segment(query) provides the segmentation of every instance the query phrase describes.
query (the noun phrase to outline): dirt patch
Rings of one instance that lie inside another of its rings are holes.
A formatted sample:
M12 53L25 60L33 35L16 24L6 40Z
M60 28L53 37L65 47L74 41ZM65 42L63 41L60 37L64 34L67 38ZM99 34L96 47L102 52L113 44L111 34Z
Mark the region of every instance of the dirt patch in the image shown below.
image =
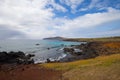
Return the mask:
M6 65L0 65L0 80L62 80L62 71L58 71L51 69L44 68L34 64L30 65L16 65L18 66L10 64L9 65L5 64Z

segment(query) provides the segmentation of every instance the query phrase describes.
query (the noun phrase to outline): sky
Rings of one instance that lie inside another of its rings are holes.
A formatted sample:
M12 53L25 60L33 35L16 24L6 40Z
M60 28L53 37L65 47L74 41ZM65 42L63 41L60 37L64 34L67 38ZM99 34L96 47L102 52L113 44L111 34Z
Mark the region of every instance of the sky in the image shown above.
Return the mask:
M120 0L0 0L0 39L41 39L47 37L51 37L58 36L76 38L83 38L100 37L119 36L120 36Z

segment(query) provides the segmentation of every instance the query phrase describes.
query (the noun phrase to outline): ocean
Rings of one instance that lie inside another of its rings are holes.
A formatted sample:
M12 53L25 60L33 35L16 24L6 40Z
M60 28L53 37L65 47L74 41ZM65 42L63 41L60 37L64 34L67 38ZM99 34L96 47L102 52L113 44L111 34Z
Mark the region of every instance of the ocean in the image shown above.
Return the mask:
M60 59L65 57L66 55L63 50L64 47L68 47L72 45L79 45L82 43L80 42L70 42L66 41L50 40L0 40L0 51L4 51L11 52L9 51L14 51L18 52L16 51L21 51L25 53L26 54L35 54L35 58L34 56L33 58L35 62L35 63L39 63L46 62L46 58L47 59L49 58L51 61L54 60L52 61L56 60L60 60Z

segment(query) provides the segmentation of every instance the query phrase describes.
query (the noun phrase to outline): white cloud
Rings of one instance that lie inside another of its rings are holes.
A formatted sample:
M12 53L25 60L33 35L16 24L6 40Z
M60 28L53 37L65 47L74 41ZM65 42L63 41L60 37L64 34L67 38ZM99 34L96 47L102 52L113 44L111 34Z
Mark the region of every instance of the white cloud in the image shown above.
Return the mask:
M50 6L51 4L53 8L59 11L66 12L67 10L67 9L57 3L55 3L55 0L49 0L48 4L49 3Z
M93 36L98 37L102 37L111 36L109 37L114 36L119 36L120 34L120 29L116 30L113 30L100 32L92 33L86 35L89 36Z
M0 39L6 39L19 38L26 38L26 35L23 33L16 30L12 29L9 27L7 26L9 25L0 25Z
M52 11L54 10L51 8L46 9L45 7L48 3L49 5L49 0L33 0L32 2L27 0L4 0L6 1L0 3L3 5L0 5L0 25L6 25L13 30L20 31L20 32L25 34L28 35L29 38L33 37L34 38L41 38L47 35L47 34L52 35L54 34L54 31L52 30L48 30L47 28L52 26L55 24L52 22L52 18L53 18L55 14ZM55 3L54 4L55 6Z
M90 9L96 6L97 4L98 6L98 2L101 0L91 0L91 2L89 6L87 7Z
M71 36L75 33L71 33L75 31L73 30L79 29L77 30L84 28L90 28L104 23L107 22L115 20L120 19L120 11L109 7L108 12L89 14L88 14L81 16L78 17L74 19L68 19L64 17L62 18L55 18L55 13L53 13L54 9L64 12L66 11L66 9L58 4L53 0L4 0L2 1L0 0L0 25L6 25L7 27L3 29L4 26L0 26L1 35L0 33L1 38L3 38L5 37L5 39L10 38L24 38L39 39L45 37L61 35L66 36L71 35ZM71 3L68 4L72 6L76 4L76 6L82 2L81 0L78 3L76 2L80 0L71 0ZM54 7L52 8L46 8L47 4L48 6L50 4ZM2 36L3 35L7 35L6 36ZM7 32L4 32L5 31Z
M94 27L101 24L105 24L104 23L116 20L120 20L120 11L112 8L108 8L108 12L99 13L101 12L97 13L89 14L87 14L83 16L78 17L72 20L66 20L64 24L64 25L56 27L58 28L64 31L65 30L66 31L75 30L73 29L87 28Z
M66 5L71 7L72 11L72 13L75 13L76 11L76 9L78 6L79 5L85 0L60 0L61 3L66 4Z
M108 5L107 0L102 1L100 0L91 0L90 4L87 6L83 8L80 8L79 11L85 11L95 8L98 10L103 10L108 8Z

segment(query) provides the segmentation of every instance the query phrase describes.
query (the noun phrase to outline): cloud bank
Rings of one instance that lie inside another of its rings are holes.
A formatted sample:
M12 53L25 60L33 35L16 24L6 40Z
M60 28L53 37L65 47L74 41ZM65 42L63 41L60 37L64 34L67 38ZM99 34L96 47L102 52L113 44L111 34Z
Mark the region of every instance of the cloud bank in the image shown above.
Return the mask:
M84 8L81 7L79 10L77 10L79 6L83 4L84 2L84 0L59 0L59 2L56 2L56 0L0 0L0 39L40 39L45 37L56 36L75 37L88 37L86 36L82 36L81 32L80 32L82 29L87 30L109 22L117 20L120 21L120 10L112 7L103 7L106 11L102 12L101 11L97 12L94 12L90 13L86 12L82 15L80 15L76 17L71 19L72 18L67 17L67 15L63 15L62 17L56 17L62 14L57 14L56 11L57 11L63 14L68 13L72 15L78 15L75 13L80 13L84 11L86 11L95 7L96 7L96 4L100 1L96 0L93 0L90 2L88 7ZM80 30L77 32L79 33L73 33L77 30ZM102 9L102 6L101 7L97 10ZM120 34L116 33L114 33L118 35ZM119 8L118 4L117 7ZM69 8L65 7L68 6ZM69 10L70 8L70 12ZM66 6L63 6L64 5ZM77 12L78 11L80 12ZM98 28L99 30L99 27ZM118 30L117 31L118 33ZM78 35L79 34L81 35Z

